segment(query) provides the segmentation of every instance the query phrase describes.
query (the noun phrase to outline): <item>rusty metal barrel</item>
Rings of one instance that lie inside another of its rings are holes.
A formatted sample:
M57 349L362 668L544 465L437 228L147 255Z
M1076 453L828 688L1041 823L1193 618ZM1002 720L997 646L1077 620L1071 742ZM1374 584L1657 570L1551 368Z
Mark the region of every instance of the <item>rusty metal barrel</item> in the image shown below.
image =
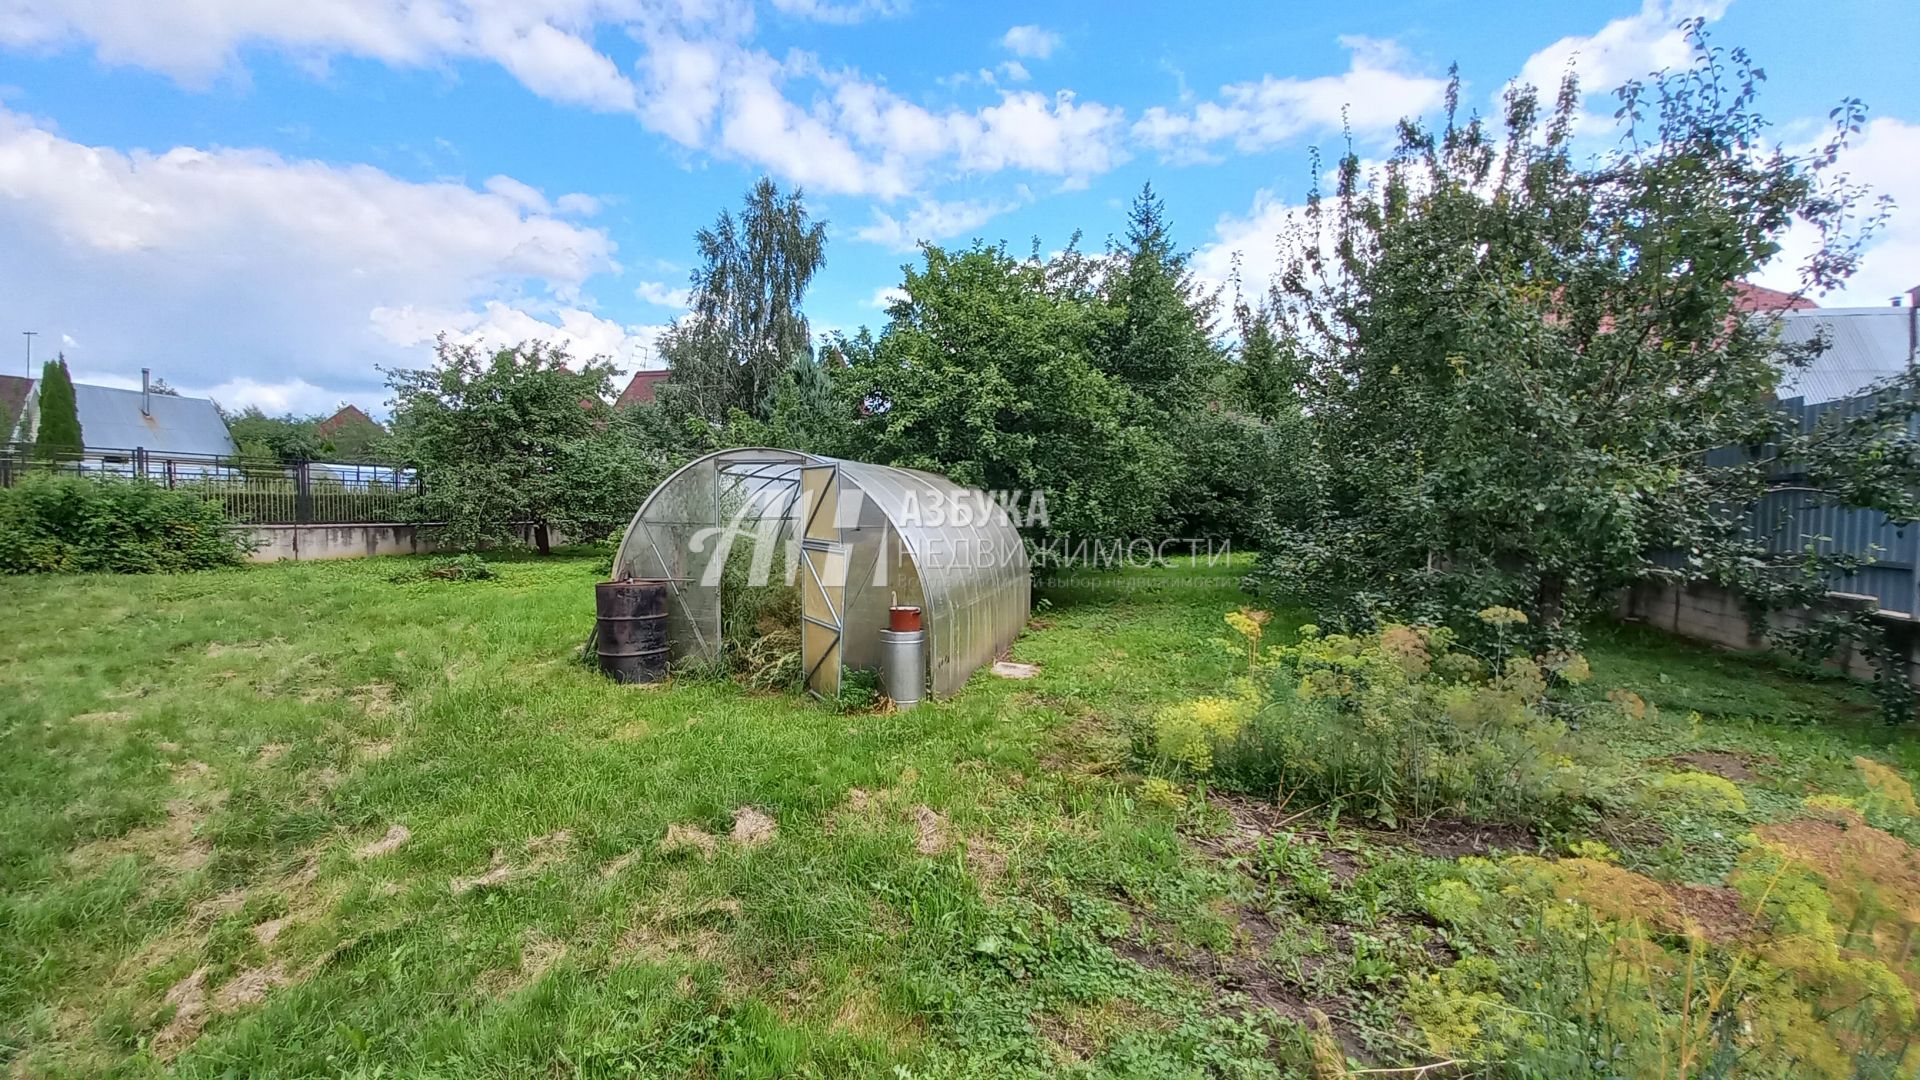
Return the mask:
M649 683L665 678L669 664L667 582L654 580L607 581L596 585L597 645L598 664L601 672L622 683Z

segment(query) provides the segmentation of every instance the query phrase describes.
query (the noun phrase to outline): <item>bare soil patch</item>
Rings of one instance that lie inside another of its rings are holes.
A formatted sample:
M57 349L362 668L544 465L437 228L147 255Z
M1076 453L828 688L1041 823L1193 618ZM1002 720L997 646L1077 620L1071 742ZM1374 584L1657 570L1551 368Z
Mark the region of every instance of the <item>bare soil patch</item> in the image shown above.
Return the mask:
M1755 782L1765 778L1751 766L1760 762L1758 758L1726 751L1710 750L1675 755L1665 760L1673 764L1738 782Z

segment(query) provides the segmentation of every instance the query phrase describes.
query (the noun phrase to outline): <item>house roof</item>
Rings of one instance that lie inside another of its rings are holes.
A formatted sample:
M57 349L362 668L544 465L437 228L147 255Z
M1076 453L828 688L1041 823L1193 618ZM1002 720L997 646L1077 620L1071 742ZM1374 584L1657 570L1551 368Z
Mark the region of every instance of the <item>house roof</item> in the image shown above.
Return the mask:
M616 400L616 407L621 407L654 401L658 385L669 378L670 370L646 370L635 372L630 382Z
M148 452L224 456L237 453L225 423L212 399L157 394L144 396L140 390L125 390L85 384L74 384L76 408L87 448L120 449L145 448ZM150 415L142 412L143 397L149 400Z
M323 438L350 425L360 426L364 425L384 429L383 425L373 420L355 405L345 404L332 416L318 422L315 426L315 433Z
M1877 381L1905 372L1911 362L1911 308L1890 307L1840 308L1787 311L1780 316L1781 340L1791 344L1805 344L1823 332L1829 339L1828 347L1808 366L1785 371L1776 395L1782 399L1803 397L1808 405L1855 396Z
M1735 305L1737 310L1748 312L1793 311L1818 309L1818 305L1813 301L1802 296L1741 281L1734 284L1736 292Z
M12 439L15 426L20 417L25 402L34 385L35 380L22 376L0 375L0 444Z

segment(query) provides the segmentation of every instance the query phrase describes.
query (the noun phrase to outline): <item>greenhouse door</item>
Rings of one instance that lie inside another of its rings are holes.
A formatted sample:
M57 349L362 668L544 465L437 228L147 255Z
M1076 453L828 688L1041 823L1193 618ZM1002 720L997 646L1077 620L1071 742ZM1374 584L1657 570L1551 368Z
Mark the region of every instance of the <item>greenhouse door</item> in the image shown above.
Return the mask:
M840 479L838 465L807 465L801 467L801 570L799 584L801 595L801 659L808 689L823 697L837 697L840 687L844 599L847 558L838 526Z

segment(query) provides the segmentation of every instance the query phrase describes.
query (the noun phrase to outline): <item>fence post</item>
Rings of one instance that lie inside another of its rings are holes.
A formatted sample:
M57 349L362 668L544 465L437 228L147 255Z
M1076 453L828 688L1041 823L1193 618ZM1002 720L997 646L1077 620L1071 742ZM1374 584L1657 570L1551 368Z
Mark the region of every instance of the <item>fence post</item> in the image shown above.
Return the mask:
M295 464L295 517L297 523L310 523L312 519L312 498L309 463L303 460Z
M133 462L136 478L143 481L147 479L148 473L148 464L147 453L143 447L135 447L133 457Z

